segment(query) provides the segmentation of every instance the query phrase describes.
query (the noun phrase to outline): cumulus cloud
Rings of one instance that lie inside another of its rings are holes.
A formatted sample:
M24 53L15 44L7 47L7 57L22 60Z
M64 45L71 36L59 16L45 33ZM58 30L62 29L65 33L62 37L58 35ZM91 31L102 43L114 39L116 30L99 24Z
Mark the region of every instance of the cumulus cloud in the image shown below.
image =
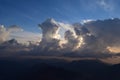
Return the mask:
M67 24L55 21L54 19L48 19L44 22L40 24L39 25L42 31L42 34L35 33L29 32L25 32L19 33L17 32L16 34L12 33L12 36L17 37L15 38L22 41L20 42L29 41L38 41L39 43L39 45L34 48L31 52L31 54L37 53L39 55L44 55L49 56L47 55L66 56L89 56L94 55L94 57L97 56L102 56L100 55L107 56L112 54L110 53L119 53L120 39L120 19L115 18L115 19L98 20L94 21L88 21L83 24L78 23L72 24ZM8 31L9 32L17 31L17 28L19 31L19 28L15 27L10 27L10 30L8 27L7 29L2 26L0 28L0 32L3 33ZM28 37L25 37L26 36ZM1 40L2 42L2 39Z
M4 25L0 25L0 43L2 43L7 40L8 40L8 39L10 35L10 33L20 31L21 31L23 30L19 27L15 25L13 25L7 28L4 27Z
M5 25L0 25L0 43L4 43L6 41L13 39L15 39L20 43L27 45L29 45L29 43L38 44L39 41L40 43L41 35L40 33L35 33L27 31L25 31L20 27L16 25L12 25L6 28L6 27L3 26Z
M58 54L56 53L62 54L60 53L64 54L73 52L79 54L79 55L83 55L85 54L87 56L86 54L92 55L93 54L100 55L100 53L110 55L107 53L111 53L111 49L113 54L113 50L116 50L116 47L114 46L119 46L120 44L120 40L119 42L120 36L120 29L119 24L120 26L120 20L116 18L115 19L111 19L91 21L85 22L84 24L76 23L72 25L73 24L67 24L59 22L57 22L53 19L49 19L44 22L38 26L42 27L41 28L43 33L42 35L42 39L38 48L37 49L39 52L38 53L46 51L49 51L45 53L50 53L56 55ZM65 29L64 30L62 34L60 33L61 29ZM117 51L119 51L118 49L117 47ZM76 55L75 53L74 55ZM55 37L56 36L58 37ZM64 37L61 37L62 36Z
M120 27L120 19L115 18L115 19L100 20L94 21L90 23L85 24L85 28L86 26L88 28L91 33L92 31L92 35L93 34L97 37L101 39L106 42L106 44L112 45L120 43L119 38L120 40L120 35L119 37L120 33L120 30L119 32L120 28L119 25Z
M46 41L50 41L51 39L56 38L56 40L59 36L58 32L59 28L58 24L57 23L54 19L47 19L46 21L41 24L39 24L40 28L42 29L43 37L42 39Z
M106 46L111 46L120 45L120 40L119 42L120 38L120 19L114 18L116 19L109 19L103 20L99 20L88 23L87 22L84 26L87 28L88 28L89 31L97 38L98 42L97 44L100 44L97 46L100 46L104 48L108 47Z
M70 51L80 47L82 43L83 39L82 41L83 38L79 35L78 37L76 34L74 28L74 26L72 25L59 22L57 22L53 19L47 19L46 21L39 25L41 28L43 33L42 36L42 41L40 43L40 47L42 44L42 48L44 45L44 49L46 47L49 49L58 50L58 49L60 50L64 48L65 49L68 51ZM61 30L63 30L62 33L61 35Z
M4 40L5 42L8 36L9 36L9 32L7 32L6 27L5 29L4 25L0 25L0 43L4 42Z
M65 39L67 42L68 43L64 44L65 48L68 48L70 50L75 50L79 48L80 48L83 43L83 37L82 36L78 36L69 30L65 32Z
M39 24L39 26L42 30L42 40L41 40L39 48L44 51L45 49L46 51L53 50L58 50L59 49L59 45L57 44L59 44L59 40L60 36L58 33L60 27L59 26L57 22L53 19L47 19L46 21L41 24Z
M19 43L23 44L28 45L31 43L33 44L37 44L38 46L38 44L41 40L41 36L43 36L39 33L35 33L27 31L23 31L21 32L20 30L19 32L15 32L11 33L9 39L16 39Z

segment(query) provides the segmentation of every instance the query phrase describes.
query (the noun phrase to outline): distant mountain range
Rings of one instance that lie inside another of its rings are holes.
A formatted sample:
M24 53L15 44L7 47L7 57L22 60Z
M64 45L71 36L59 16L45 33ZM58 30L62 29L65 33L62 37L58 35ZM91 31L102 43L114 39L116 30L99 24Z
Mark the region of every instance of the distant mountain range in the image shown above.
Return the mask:
M43 59L45 60L37 59L25 59L21 60L17 59L1 59L0 62L0 80L120 80L120 75L119 77L120 71L120 64L112 65L104 63L99 60L84 60L68 62L64 60L50 59Z

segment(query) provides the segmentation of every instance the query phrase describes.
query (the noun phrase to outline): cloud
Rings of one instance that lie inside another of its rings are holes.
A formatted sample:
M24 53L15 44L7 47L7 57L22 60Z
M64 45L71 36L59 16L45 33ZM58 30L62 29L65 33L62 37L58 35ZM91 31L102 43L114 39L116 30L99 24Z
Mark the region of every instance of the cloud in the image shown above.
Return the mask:
M115 54L120 53L120 45L118 46L114 46L110 47L108 46L107 48L110 52Z
M45 49L46 51L53 50L58 50L59 49L59 45L57 44L59 44L59 40L60 36L58 33L60 27L59 26L57 22L53 19L47 19L46 21L41 24L39 24L39 26L42 30L42 39L40 43L40 47L39 45L40 50L44 51Z
M83 20L82 19L81 24L84 24L95 20L92 19L85 19L87 20Z
M41 36L41 34L40 33L36 33L25 31L20 27L16 25L12 25L6 28L5 29L4 25L0 25L0 43L2 43L9 40L14 39L15 39L20 43L25 44L29 44L29 42L36 44L39 42L40 42Z
M42 34L42 41L40 42L40 46L42 46L42 50L44 47L44 49L49 51L50 50L56 50L61 51L59 50L65 49L62 51L66 52L67 51L71 51L76 49L80 47L83 41L82 38L83 40L82 36L78 35L80 36L77 36L74 30L74 26L72 25L59 22L57 22L53 19L47 19L46 21L41 24L38 25L41 27L43 33ZM61 29L62 30L63 30L61 35L60 31L61 33Z
M65 45L64 43L64 47L70 51L71 49L72 51L77 49L80 48L83 43L83 37L82 36L78 36L69 30L65 32L65 39L67 42Z
M0 49L1 55L5 55L5 54L9 55L11 53L15 53L18 49L16 48L20 45L19 44L15 39L10 39L12 40L9 39L11 34L11 33L20 31L23 30L19 27L14 25L6 28L6 27L3 26L5 25L0 25ZM20 48L19 52L21 50ZM14 49L14 50L13 51L13 49Z
M107 48L107 46L116 46L120 45L120 40L119 42L120 38L120 35L119 37L120 33L120 26L119 28L120 24L120 19L114 18L116 19L109 19L103 20L99 20L88 23L87 23L84 25L91 33L92 34L95 36L98 42L97 44L103 48Z
M22 31L24 30L20 27L16 25L11 25L11 26L7 28L9 32L17 32Z
M39 33L35 33L27 31L21 31L23 32L19 31L21 32L15 32L11 33L9 39L16 39L19 43L29 45L29 43L38 44L41 40L41 36L43 36Z
M41 52L43 52L44 55L44 51L49 51L45 53L56 55L64 54L73 52L78 54L81 55L91 55L93 54L98 55L103 54L110 55L107 53L111 53L111 50L115 50L115 46L116 46L120 45L120 40L119 42L120 36L119 38L120 33L120 29L119 24L120 26L120 20L116 18L115 19L97 20L95 21L91 20L87 22L83 23L85 24L76 23L72 25L71 24L67 24L55 21L54 19L49 19L42 23L40 26L42 28L43 34L42 41L40 43L39 48L38 46L37 50L39 49L38 55ZM63 32L61 36L60 31L62 29L64 29L65 30L61 32ZM56 37L53 37L57 35L60 38ZM60 37L63 36L62 38ZM75 53L74 55L76 55ZM112 48L114 49L111 49Z
M114 8L113 2L110 0L98 0L97 3L100 7L107 11L112 11Z
M46 41L50 41L51 39L56 38L56 40L59 36L58 33L59 27L57 23L54 19L47 19L46 21L41 24L39 24L40 28L42 29L43 37L42 39Z
M0 53L1 53L0 55L3 56L9 56L20 55L18 54L22 52L26 53L31 50L38 45L39 45L39 43L41 38L41 34L39 33L34 33L26 31L22 31L24 30L19 27L20 26L14 25L10 26L6 28L2 25L0 27Z
M6 41L7 37L8 39L9 33L4 26L5 25L0 25L0 43L4 43L2 42Z
M13 37L18 40L16 41L26 42L33 41L38 43L39 41L39 45L35 47L32 47L32 51L30 51L30 54L35 55L35 54L39 55L43 55L50 56L48 55L61 56L75 56L80 57L78 56L83 56L87 57L88 56L92 56L96 57L100 56L104 57L114 55L113 53L119 54L120 38L120 19L116 18L114 19L110 19L91 21L86 22L83 24L78 23L72 24L67 24L55 21L54 19L48 19L39 25L42 31L42 34L29 32L24 31L20 32L15 32L16 30L20 28L14 27L10 27L10 29L7 28L7 29L2 26L0 27L0 31L1 33L5 32L6 33L7 31L10 32L12 31L11 35L10 35L12 39ZM61 32L62 30L62 34ZM12 30L13 29L15 30Z
M4 25L0 25L0 43L2 43L7 40L8 40L9 37L12 32L22 31L23 30L19 27L15 25L13 25L7 28L4 27Z
M87 22L81 25L82 24L78 23L74 24L74 29L76 33L78 36L82 36L83 40L82 38L82 45L78 50L78 51L80 54L87 53L96 53L100 52L101 53L105 51L106 49L105 50L104 46L99 46L97 45L102 45L100 44L102 43L98 44L99 40L93 33L92 35L92 32L84 25L87 24L91 22L93 21L91 21L89 22Z

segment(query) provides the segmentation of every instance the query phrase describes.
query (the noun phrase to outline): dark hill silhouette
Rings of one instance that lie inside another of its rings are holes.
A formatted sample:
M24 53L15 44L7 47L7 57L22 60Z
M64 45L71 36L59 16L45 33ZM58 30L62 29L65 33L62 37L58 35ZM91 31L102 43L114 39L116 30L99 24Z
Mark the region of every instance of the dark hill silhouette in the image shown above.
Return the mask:
M77 61L67 62L63 60L59 61L61 60L54 59L50 60L31 59L20 60L16 59L17 60L10 59L6 59L8 60L0 60L0 80L120 80L120 64L112 65L106 64L98 60L83 60Z

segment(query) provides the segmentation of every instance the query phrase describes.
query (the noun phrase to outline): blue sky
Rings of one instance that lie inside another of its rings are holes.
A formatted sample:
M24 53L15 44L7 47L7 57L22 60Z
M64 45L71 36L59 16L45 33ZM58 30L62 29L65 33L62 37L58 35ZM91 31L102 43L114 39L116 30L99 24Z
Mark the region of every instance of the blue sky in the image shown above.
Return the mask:
M7 26L15 24L22 27L24 29L28 31L37 32L39 32L37 25L38 24L42 22L46 19L49 18L53 18L58 21L69 23L80 22L81 20L90 19L98 19L115 18L120 18L120 0L0 0L0 24L3 24Z

